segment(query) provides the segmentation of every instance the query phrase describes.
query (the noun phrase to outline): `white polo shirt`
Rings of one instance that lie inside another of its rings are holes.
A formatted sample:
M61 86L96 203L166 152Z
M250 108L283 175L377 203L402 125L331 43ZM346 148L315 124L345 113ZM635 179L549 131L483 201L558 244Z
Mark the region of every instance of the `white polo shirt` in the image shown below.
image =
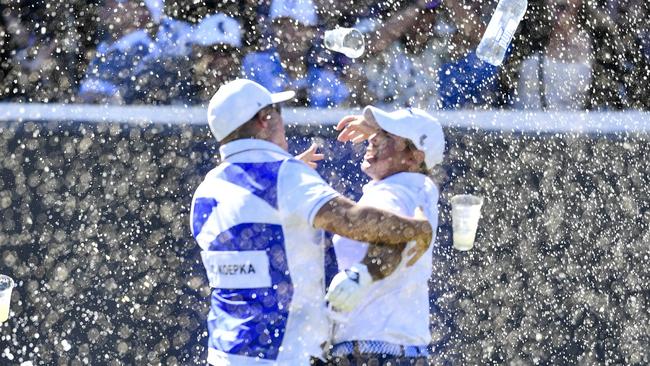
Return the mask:
M385 278L372 284L365 299L335 327L334 343L356 340L371 340L388 342L401 345L425 346L432 342L429 327L430 322L428 281L432 274L432 249L429 249L412 267L406 267L404 257L394 272ZM398 173L379 181L372 181L363 187L363 194L358 204L375 207L407 216L413 216L417 206L422 207L435 233L438 225L438 206L439 191L431 179L420 173ZM340 271L355 263L360 262L366 254L368 244L362 243L335 235L333 241Z
M242 139L225 144L219 149L223 162L209 173L197 189L192 200L191 217L192 232L202 250L202 258L212 288L211 307L208 317L208 363L216 365L309 365L309 355L320 355L320 345L328 337L328 326L324 302L324 252L320 232L312 227L314 217L324 204L339 195L313 170L272 143L255 139Z

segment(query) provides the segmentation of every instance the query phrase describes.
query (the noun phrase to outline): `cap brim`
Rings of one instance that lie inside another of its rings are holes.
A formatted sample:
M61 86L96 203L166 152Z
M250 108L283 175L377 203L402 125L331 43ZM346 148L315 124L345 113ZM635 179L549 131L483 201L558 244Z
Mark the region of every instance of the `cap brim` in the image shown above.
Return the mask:
M367 113L371 113L375 120L381 128L387 132L402 137L406 137L402 135L404 135L404 131L400 128L399 124L391 114L373 106L368 106L364 108L364 115Z
M295 91L283 91L285 92L273 93L272 92L271 97L272 103L279 103L287 101L293 99L296 94Z

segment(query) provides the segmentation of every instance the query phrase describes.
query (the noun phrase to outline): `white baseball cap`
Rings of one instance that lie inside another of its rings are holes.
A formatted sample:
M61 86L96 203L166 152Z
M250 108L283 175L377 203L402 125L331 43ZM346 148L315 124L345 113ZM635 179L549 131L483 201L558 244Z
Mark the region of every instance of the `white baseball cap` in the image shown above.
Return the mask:
M204 18L194 27L193 34L194 43L204 46L210 46L216 44L227 44L237 48L241 47L242 32L239 21L222 13L217 13Z
M316 8L312 0L273 0L269 13L271 20L278 18L285 17L291 18L300 23L307 26L315 26L317 23L317 19Z
M442 162L443 158L445 143L444 133L440 124L435 118L423 110L416 108L402 109L391 112L386 112L378 108L371 106L366 106L363 112L367 119L369 118L368 113L372 115L382 129L392 134L408 139L420 150L424 152L425 156L425 161L427 168L432 168L436 165Z
M245 79L236 79L221 86L210 100L207 113L209 127L217 140L220 141L252 118L263 108L272 104L286 101L292 99L295 95L295 91L286 91L278 93L272 93L261 85L253 81Z

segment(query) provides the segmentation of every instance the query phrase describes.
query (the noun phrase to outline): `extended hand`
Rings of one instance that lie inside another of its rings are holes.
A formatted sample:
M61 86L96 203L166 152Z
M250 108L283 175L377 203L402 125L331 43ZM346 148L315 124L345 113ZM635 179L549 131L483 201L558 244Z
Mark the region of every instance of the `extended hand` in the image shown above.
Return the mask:
M312 143L312 144L304 153L298 154L295 158L304 162L309 165L313 169L317 169L317 164L316 162L324 159L324 154L318 153L317 154L318 146L316 143Z
M341 131L338 136L337 139L342 142L350 141L354 143L359 143L369 138L373 134L379 131L380 129L379 125L373 119L367 118L362 115L353 115L344 117L337 125L335 130Z
M349 312L364 298L372 281L371 277L366 266L360 263L358 263L345 270L338 273L332 280L325 298L330 304L334 310L341 312Z

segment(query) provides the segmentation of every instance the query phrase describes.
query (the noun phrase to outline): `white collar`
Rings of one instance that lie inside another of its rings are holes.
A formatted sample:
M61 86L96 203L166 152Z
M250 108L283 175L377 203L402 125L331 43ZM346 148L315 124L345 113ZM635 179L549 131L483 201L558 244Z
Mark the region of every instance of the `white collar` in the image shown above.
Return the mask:
M372 180L368 184L390 183L405 184L410 184L414 182L420 181L428 177L422 173L416 172L399 172L376 181Z
M274 143L265 140L251 138L247 139L240 139L229 142L220 146L219 151L222 160L228 160L231 156L248 151L257 150L264 150L283 155L287 157L292 157L289 153L285 151L279 146Z

